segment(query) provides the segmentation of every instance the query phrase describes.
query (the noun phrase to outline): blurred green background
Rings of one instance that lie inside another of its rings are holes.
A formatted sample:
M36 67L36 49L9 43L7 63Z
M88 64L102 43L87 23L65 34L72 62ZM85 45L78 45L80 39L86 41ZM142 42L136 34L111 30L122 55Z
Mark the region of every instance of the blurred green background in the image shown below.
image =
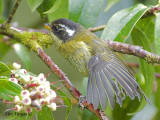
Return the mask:
M44 29L43 24L48 21L41 19L41 18L37 12L31 12L31 10L26 1L27 0L22 0L22 1L16 13L12 22L15 26L17 25L22 27L29 28L40 29ZM45 51L51 58L67 75L71 81L77 88L79 90L85 95L86 86L87 80L86 80L82 82L83 79L79 72L72 67L68 62L68 61L63 58L54 48L52 45L49 49L44 49ZM98 18L93 26L97 26L101 25L106 24L110 17L116 12L122 9L130 7L138 3L150 4L150 2L156 2L153 0L120 0L120 2L113 6L109 11L105 13L104 10L107 4L107 0L105 0L105 3ZM48 68L40 59L34 52L30 51L30 55L32 63L32 67L30 71L36 74L42 73L46 74L50 71ZM142 111L132 118L132 120L150 120L155 113L156 113L156 109L153 104L151 105L147 105L143 111ZM18 57L12 49L9 50L9 51L1 61L2 61L7 64L11 64L14 62L20 61ZM79 119L87 120L87 118L81 118L82 109L81 111L78 107L77 108L78 104L74 104L74 106L69 116L69 120L81 120ZM4 4L4 7L3 16L8 17L11 10L16 1L17 0L3 0ZM55 119L56 120L64 120L65 116L65 108L58 108L57 111L53 112ZM5 118L6 117L4 114L5 105L1 103L0 115L1 113L0 120ZM134 63L137 59L136 57L125 55L125 61L134 61ZM48 79L51 81L55 81L60 80L52 73L51 73ZM63 86L63 91L65 91L72 100L73 98L67 91ZM101 32L96 32L95 35L96 33L99 37L101 34ZM128 42L130 42L130 38L128 38ZM56 86L60 86L60 84L56 84Z

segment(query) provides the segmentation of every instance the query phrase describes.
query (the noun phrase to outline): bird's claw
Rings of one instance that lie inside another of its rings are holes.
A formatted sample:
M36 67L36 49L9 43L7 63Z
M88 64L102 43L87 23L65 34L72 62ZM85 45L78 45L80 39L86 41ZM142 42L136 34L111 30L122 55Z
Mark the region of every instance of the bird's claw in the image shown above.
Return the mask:
M79 99L79 105L82 109L83 111L85 107L84 107L83 103L86 102L86 97L84 96L80 96Z

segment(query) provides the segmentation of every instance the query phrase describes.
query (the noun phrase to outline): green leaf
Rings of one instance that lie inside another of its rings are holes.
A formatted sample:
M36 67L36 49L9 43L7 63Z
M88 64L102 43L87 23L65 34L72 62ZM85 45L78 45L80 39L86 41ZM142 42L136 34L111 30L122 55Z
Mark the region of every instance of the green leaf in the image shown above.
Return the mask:
M148 17L141 19L140 19L136 25L136 29L137 28L143 31L149 40L151 44L154 40L154 35L155 23L154 18L156 17L152 16L148 16Z
M37 117L38 115L38 120L54 120L54 117L53 117L51 109L45 106L44 106L41 111L38 111Z
M31 61L30 56L27 50L22 44L17 43L13 45L13 47L15 51L19 57L21 61L23 61L27 69L30 70L31 68Z
M94 114L89 111L90 110L85 109L82 111L81 109L77 109L77 113L79 120L101 120L97 117L94 116L96 115L92 115ZM108 115L107 116L108 118Z
M57 10L60 5L61 1L62 0L56 0L54 4L48 11L44 12L44 14L48 13L52 13Z
M156 114L155 115L152 119L153 120L159 120L160 116L160 110L158 109Z
M128 97L126 97L124 101L123 99L123 104L121 108L118 103L117 105L116 103L114 110L113 109L112 113L113 111L112 116L114 119L115 120L131 120L131 117L133 116L129 115L128 114L128 113L132 113L135 112L136 108L137 109L139 105L139 101L136 97L134 100L132 100Z
M2 98L10 101L13 99L6 94L8 94L12 96L14 96L18 95L19 96L22 90L22 87L19 85L12 82L7 79L9 78L0 78L0 97L2 97Z
M0 60L2 60L6 54L11 48L12 47L10 47L4 43L2 42L0 42ZM0 38L1 40L1 35Z
M39 6L40 6L43 1L44 0L27 0L28 3L33 13Z
M154 94L155 99L155 103L156 107L160 110L160 101L159 103L160 97L160 79L158 78L156 79L157 87L155 94L154 92L155 96Z
M142 88L144 91L144 92L148 98L151 96L152 91L153 87L154 73L154 69L153 65L149 64L144 60L140 58L139 57L140 69L145 79L144 87ZM133 29L132 33L131 34L132 40L135 45L143 46L143 50L144 49L151 52L151 50L150 43L148 39L143 32L138 29ZM140 105L137 111L139 111L146 105L146 101L145 101L144 97L143 97Z
M57 19L62 18L68 18L68 10L69 12L68 7L68 0L60 0L60 2L58 8L55 9L57 10L55 10L51 13L49 13L47 14L49 22L51 22Z
M5 21L7 19L2 16L0 16L0 24L4 23ZM0 34L0 36L1 36L1 35Z
M141 4L138 4L134 6L126 9L124 9L118 12L112 16L106 25L106 26L102 34L101 39L110 40L118 41L121 42L125 42L125 41L129 35L131 31L135 25L138 21L149 8L150 7L147 7Z
M120 1L121 0L108 0L107 2L107 6L104 11L105 12L106 12L114 5Z
M51 10L51 8L54 4L56 0L44 0L42 4L37 8L37 10L42 18L45 16L44 12L48 11L50 8Z
M86 0L69 0L69 19L73 20L74 22L78 22L79 19L81 15L82 10Z
M79 23L85 27L87 28L92 26L96 20L103 6L104 2L104 0L70 0L69 3L69 18L74 21Z
M66 105L66 115L65 120L69 119L68 118L68 116L72 108L72 104L70 100L66 95L67 94L64 94L61 90L57 90L56 92L58 95L59 97L60 95L64 102L64 105ZM54 90L58 89L52 85L51 88Z
M158 108L159 112L158 111L156 115L154 116L157 117L160 115L160 114L157 114L160 113L160 101L159 103L160 97L160 78L157 78L156 76L156 82L155 80L156 85L155 89L156 87L156 91L154 88L154 96L155 106ZM160 65L154 67L155 69L155 73L160 73ZM152 119L155 120L159 120L157 119Z
M0 76L9 76L11 72L11 71L8 67L8 66L1 62L0 63Z
M3 2L4 1L0 0L0 16L2 16L3 10Z
M159 54L160 56L160 13L158 13L156 17L155 26L155 35L154 33L155 40L154 43L155 41L155 46L157 54Z

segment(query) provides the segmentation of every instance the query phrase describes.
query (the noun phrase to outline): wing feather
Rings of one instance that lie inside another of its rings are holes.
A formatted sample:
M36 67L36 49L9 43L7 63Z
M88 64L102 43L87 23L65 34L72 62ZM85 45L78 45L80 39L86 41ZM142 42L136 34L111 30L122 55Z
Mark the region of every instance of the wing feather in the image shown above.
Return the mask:
M91 84L92 81L91 80L92 74L89 74L89 77L87 87L87 100L88 104L89 104L93 102L93 97L92 86L92 82Z
M108 78L108 81L110 85L114 91L116 95L118 101L117 101L120 105L121 107L122 105L122 100L121 96L119 96L120 91L118 87L116 85L115 81L113 81L114 78L109 74L107 73L109 73L106 69L104 70L103 71L106 78L107 80ZM107 81L105 79L102 81L106 82ZM106 84L107 84L108 83L106 83Z
M106 94L108 98L109 103L112 109L114 108L115 104L114 95L113 90L111 86L112 86L109 82L108 77L107 79L104 73L105 72L100 72L100 76L103 84L103 86L106 92Z
M92 88L93 92L93 101L92 99L93 103L94 109L97 109L99 105L100 98L99 97L98 89L96 83L95 73L91 73L92 75L91 80L92 86L93 90Z
M111 74L113 75L118 82L120 84L130 97L132 99L134 99L134 96L132 91L128 84L126 84L126 82L118 75L117 74L114 70L109 67L106 67L106 68L110 73Z
M96 55L91 58L88 63L88 70L90 71L88 84L87 87L87 99L88 103L92 103L95 109L97 109L99 105L100 104L103 110L106 108L107 104L107 98L112 109L113 109L115 105L114 94L115 93L117 99L116 100L119 105L122 106L122 101L123 99L120 93L124 93L124 91L128 94L131 99L135 99L134 98L136 95L140 101L140 96L139 91L141 92L147 101L149 101L140 87L136 81L135 77L134 76L131 71L115 53L109 49L103 48L96 48L100 50L96 53ZM121 87L121 91L120 89Z
M102 78L100 77L100 73L98 72L95 73L96 78L96 82L98 90L100 101L101 106L104 111L107 105L107 101L106 103L107 100L104 86L103 85Z
M115 68L117 67L113 65L110 65L110 68L114 70L123 81L130 87L133 92L134 95L139 97L138 98L140 101L140 96L138 92L137 91L138 84L133 83L132 81L136 81L135 80L131 78L133 77L127 77L129 76L122 71L124 70L119 71L121 70ZM124 69L125 69L125 68L124 67Z

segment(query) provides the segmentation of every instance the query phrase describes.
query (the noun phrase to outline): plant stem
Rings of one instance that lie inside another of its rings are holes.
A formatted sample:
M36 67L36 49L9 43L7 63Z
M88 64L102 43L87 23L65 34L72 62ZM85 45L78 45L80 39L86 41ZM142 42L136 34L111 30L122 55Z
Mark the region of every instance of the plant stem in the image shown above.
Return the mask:
M103 30L105 27L105 25L101 25L101 26L94 27L92 28L88 28L89 31L94 32Z
M22 0L17 0L17 1L9 16L9 17L6 22L6 24L10 24L13 17L21 1Z

